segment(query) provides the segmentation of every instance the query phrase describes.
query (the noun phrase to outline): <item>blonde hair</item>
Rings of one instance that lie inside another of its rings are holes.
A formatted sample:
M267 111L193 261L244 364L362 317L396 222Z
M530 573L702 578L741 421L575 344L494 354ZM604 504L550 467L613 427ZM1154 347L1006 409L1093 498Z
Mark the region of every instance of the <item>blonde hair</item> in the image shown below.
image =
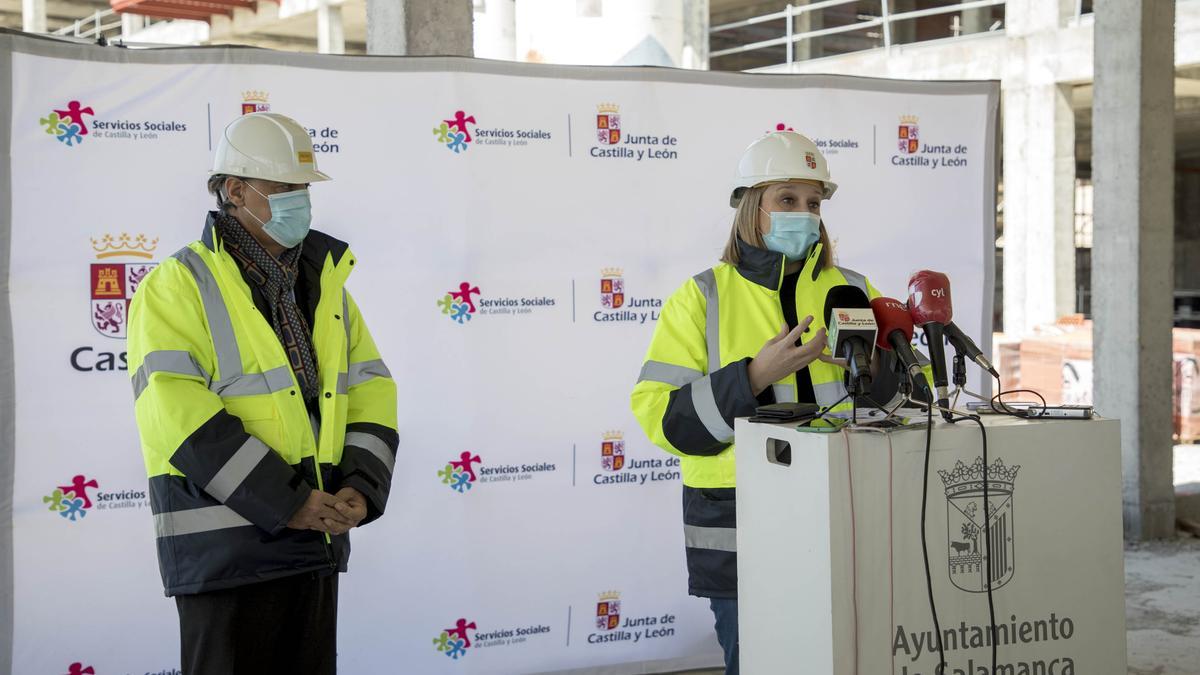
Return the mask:
M739 238L747 244L760 248L766 248L759 225L759 211L767 185L759 185L745 190L736 209L729 237L720 260L731 265L739 265L741 257L738 242ZM833 266L833 247L822 219L819 242L824 246L816 267L817 271Z

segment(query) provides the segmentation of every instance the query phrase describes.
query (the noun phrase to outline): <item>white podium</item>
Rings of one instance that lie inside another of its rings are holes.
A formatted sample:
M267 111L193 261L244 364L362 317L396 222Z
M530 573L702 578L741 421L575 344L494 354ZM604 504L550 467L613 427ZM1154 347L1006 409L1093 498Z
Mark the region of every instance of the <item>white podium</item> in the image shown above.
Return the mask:
M947 668L940 674L922 556L920 519L926 436L925 428L822 433L738 420L736 427L741 672L747 675L881 675L988 675L992 661L985 576L990 553L998 648L997 673L1016 675L1126 675L1121 460L1117 420L1031 421L984 416L988 439L990 523L983 519L981 432L975 423L934 424L926 526L929 561ZM790 465L776 461L783 444L790 444Z

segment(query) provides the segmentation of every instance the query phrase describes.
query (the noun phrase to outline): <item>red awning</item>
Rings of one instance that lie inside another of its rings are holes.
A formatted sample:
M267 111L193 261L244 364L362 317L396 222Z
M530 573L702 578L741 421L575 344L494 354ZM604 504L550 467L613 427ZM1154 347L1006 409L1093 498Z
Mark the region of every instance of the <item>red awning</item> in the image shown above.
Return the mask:
M255 9L257 3L253 0L110 0L111 7L118 13L129 13L159 18L196 20L208 22L213 15L225 15L232 18L234 9L238 8Z

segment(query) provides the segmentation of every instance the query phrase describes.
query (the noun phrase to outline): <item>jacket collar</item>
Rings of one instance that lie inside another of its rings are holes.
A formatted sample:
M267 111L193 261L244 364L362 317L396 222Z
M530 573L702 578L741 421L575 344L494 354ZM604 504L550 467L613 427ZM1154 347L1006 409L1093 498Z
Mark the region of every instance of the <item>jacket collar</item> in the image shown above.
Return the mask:
M737 243L740 257L740 261L736 268L743 277L752 282L776 292L781 288L785 267L785 258L783 254L750 245L739 237ZM819 241L813 247L801 271L802 275L807 272L814 280L820 270L819 266L823 245Z
M323 267L327 255L332 257L332 262L335 267L340 263L342 258L348 250L348 244L321 232L311 229L304 241L300 259L302 263L319 272ZM217 235L214 228L219 213L209 210L201 238L202 243L215 253L217 249L216 243Z

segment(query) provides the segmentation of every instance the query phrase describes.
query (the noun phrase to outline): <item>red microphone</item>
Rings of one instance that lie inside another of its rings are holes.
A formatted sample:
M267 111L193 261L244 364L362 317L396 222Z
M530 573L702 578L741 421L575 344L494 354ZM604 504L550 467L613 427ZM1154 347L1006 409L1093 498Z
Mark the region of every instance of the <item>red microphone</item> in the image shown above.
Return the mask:
M944 274L927 270L923 270L913 274L909 281L909 310L914 323L921 326L926 335L939 405L943 410L942 414L948 420L952 418L949 408L947 369L944 346L944 326L952 320L952 308L949 278Z
M878 297L870 301L878 325L877 346L885 350L894 351L912 381L902 381L903 385L915 384L919 381L928 387L924 375L911 344L914 327L908 308L897 299L886 297Z
M937 323L944 326L952 321L952 305L949 279L945 274L926 270L914 273L909 281L909 306L913 323L923 326L929 323Z
M910 343L913 335L914 325L907 306L898 300L887 297L878 297L870 301L878 326L877 345L886 350L893 350L891 339L893 333L899 333L899 337L906 343Z

